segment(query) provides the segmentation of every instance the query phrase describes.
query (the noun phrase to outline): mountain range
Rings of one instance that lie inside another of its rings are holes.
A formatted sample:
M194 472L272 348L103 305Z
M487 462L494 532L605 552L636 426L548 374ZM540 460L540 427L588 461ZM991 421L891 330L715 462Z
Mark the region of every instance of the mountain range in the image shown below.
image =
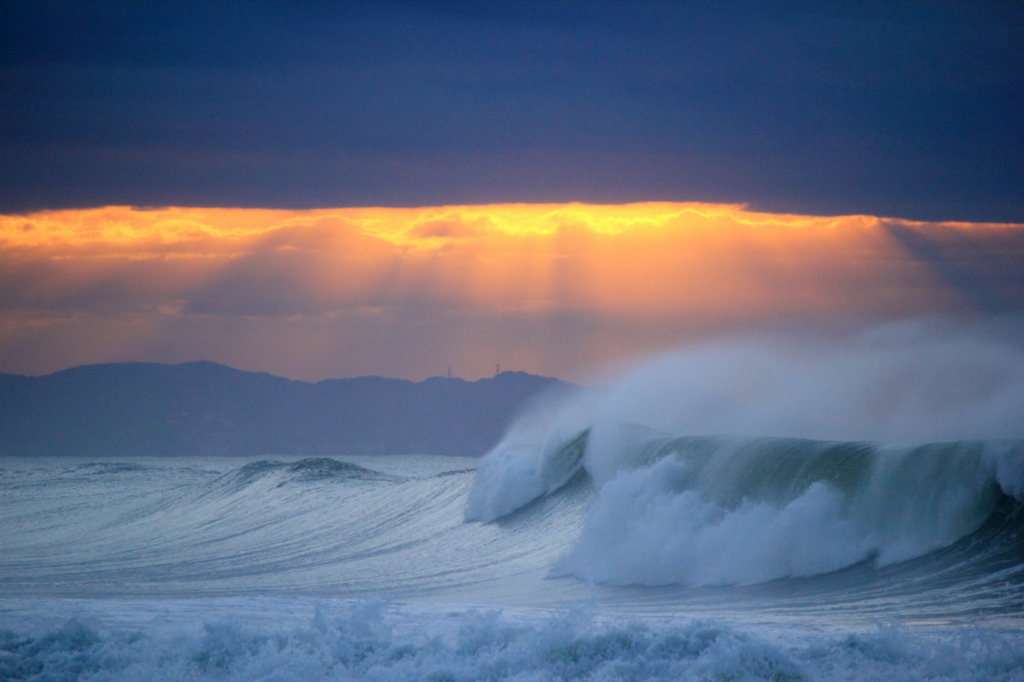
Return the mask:
M135 456L312 456L422 453L479 457L496 444L517 412L532 398L547 390L572 386L559 380L520 372L506 372L478 381L436 377L417 382L375 376L303 382L203 361L180 364L124 363L81 366L40 377L0 374L0 455Z

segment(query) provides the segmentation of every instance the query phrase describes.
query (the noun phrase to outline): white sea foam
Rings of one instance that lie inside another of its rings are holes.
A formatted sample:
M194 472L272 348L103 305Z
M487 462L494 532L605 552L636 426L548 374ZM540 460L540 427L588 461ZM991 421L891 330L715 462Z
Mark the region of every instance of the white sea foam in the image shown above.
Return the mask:
M109 629L75 618L52 630L0 633L0 678L11 680L190 680L251 681L370 680L533 681L562 680L767 680L796 682L803 680L988 680L999 682L1019 680L1024 661L1024 641L1020 633L985 630L921 632L885 625L873 632L838 636L789 636L784 643L711 622L650 623L595 620L581 612L528 619L505 617L496 612L467 611L450 624L406 614L371 600L339 609L318 609L306 626L262 627L237 619L210 621L197 630Z

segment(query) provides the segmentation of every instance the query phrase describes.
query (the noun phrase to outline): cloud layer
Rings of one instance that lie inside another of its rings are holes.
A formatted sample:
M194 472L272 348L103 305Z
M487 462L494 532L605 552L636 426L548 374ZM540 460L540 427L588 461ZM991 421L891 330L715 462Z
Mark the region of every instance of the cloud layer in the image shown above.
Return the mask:
M498 362L505 368L571 377L592 363L648 351L704 335L803 320L840 324L925 314L1016 311L1024 297L1024 225L913 222L864 216L821 217L756 213L739 206L689 203L647 203L610 206L576 204L286 210L116 207L0 216L0 372L43 373L82 363L133 359L175 361L204 358L306 379L375 373L416 379L452 370L465 377L487 376Z

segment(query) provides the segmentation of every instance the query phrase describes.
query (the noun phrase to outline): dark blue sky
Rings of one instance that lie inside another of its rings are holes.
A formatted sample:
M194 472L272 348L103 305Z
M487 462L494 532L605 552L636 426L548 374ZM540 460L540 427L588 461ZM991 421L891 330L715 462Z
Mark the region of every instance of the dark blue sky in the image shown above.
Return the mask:
M0 5L0 212L112 204L295 207L521 202L685 200L750 203L755 209L819 214L864 213L930 220L1024 221L1024 3L973 2L855 3L446 3L360 3L6 2Z

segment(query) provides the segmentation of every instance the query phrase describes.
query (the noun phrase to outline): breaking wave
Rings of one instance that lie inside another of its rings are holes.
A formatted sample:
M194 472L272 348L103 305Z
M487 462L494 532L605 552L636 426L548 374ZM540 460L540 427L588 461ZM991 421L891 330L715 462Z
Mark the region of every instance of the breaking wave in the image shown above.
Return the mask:
M737 341L694 348L649 362L608 387L582 391L525 414L482 462L466 508L466 520L494 521L559 488L581 468L600 489L581 533L556 570L601 583L711 585L745 584L828 573L864 562L881 567L927 555L976 533L999 509L1016 508L1024 498L1024 354L1012 344L965 335L941 334L906 325L874 332L845 343Z

